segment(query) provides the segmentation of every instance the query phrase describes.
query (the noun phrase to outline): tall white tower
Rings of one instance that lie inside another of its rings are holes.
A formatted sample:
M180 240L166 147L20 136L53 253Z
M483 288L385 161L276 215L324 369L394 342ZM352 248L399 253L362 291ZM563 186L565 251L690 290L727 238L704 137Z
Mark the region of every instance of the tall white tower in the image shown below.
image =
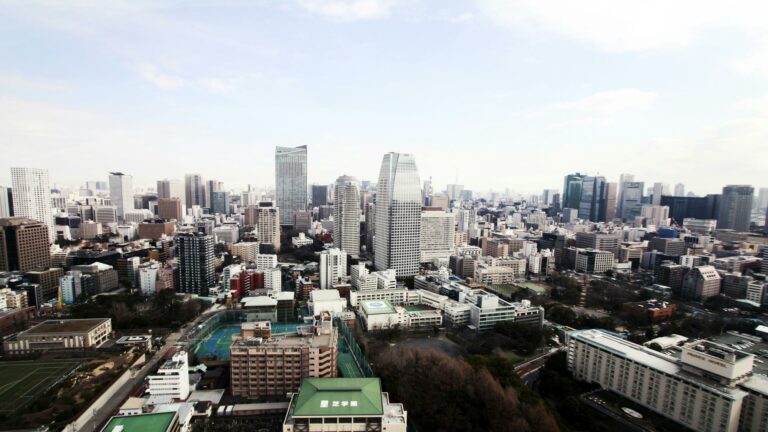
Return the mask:
M47 225L48 229L49 240L52 241L55 237L54 223L52 213L52 204L48 169L26 168L11 168L13 204L14 208L14 216L21 217L25 217L39 221Z
M123 221L125 212L128 211L135 210L132 176L130 175L119 172L110 172L109 179L110 197L112 205L116 206L119 220Z
M351 255L355 255L359 254L360 248L360 194L357 178L344 175L338 178L334 186L334 220L333 237L334 247L338 248Z
M398 278L418 274L420 257L421 205L421 186L417 168L413 154L393 153L385 154L382 163L379 177L375 211L376 219L375 253L374 262L377 270L394 269Z

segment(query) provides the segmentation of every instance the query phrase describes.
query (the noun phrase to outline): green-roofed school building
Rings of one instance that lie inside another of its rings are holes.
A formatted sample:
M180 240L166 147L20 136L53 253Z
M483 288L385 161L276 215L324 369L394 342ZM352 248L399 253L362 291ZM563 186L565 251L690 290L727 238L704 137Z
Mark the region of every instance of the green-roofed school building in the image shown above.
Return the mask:
M164 413L157 413L121 416L113 416L101 432L178 432L180 429L177 412L166 412Z
M402 404L390 403L388 393L382 392L379 378L305 378L298 393L292 394L290 405L283 426L283 432L332 432L336 431L365 432L407 432L407 413Z

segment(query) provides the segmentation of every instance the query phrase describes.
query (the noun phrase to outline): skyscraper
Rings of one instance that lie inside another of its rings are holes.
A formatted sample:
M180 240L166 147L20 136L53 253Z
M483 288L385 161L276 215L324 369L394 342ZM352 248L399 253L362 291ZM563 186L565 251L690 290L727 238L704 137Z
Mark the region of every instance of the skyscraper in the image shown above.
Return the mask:
M292 225L294 212L306 210L307 204L307 145L293 148L287 147L276 147L275 159L276 169L276 196L277 206L280 210L280 225Z
M580 199L578 205L578 217L582 219L593 221L598 221L599 211L602 206L602 200L603 186L605 182L605 178L601 176L584 176L581 180L581 190ZM571 198L575 199L575 195Z
M634 182L634 174L622 173L620 177L618 185L617 210L617 215L620 219L622 217L623 211L622 205L624 192L625 188L625 183Z
M178 287L180 292L195 294L206 296L209 294L209 289L215 285L214 240L213 235L206 235L198 233L182 233L177 236L177 252L179 259L179 283Z
M49 178L48 169L24 168L11 168L12 185L13 195L13 215L19 217L24 217L44 223L48 228L49 241L53 241L55 234Z
M314 185L314 183L311 187L312 206L315 207L328 204L328 185Z
M728 185L723 188L720 200L717 224L718 229L730 229L743 232L749 231L752 205L754 196L754 187L747 185Z
M12 196L10 192L11 188L8 188L0 186L0 218L7 218L12 216L11 210L12 206L12 201L11 203Z
M196 205L201 207L205 207L205 183L201 174L185 174L185 195L186 208L191 208Z
M768 208L768 188L761 188L758 190L757 207L759 209L764 209Z
M24 272L39 269L49 269L51 262L49 247L49 241L48 228L44 223L22 217L15 217L11 218L0 218L0 271L9 271L16 270Z
M602 185L600 207L598 217L598 221L608 222L612 221L616 218L617 192L617 183L613 182L604 182Z
M661 201L661 197L664 195L670 195L669 184L665 183L656 182L653 186L652 195L652 205L660 205Z
M212 213L217 213L214 210L214 192L224 192L224 186L223 182L216 180L208 180L206 183L206 192L205 196L206 198L205 207L210 208Z
M178 198L182 208L186 211L186 196L184 184L183 182L177 179L164 179L157 181L157 193L158 199L169 198Z
M677 183L675 186L674 195L680 197L686 196L685 195L685 185L681 183Z
M119 172L111 172L109 175L109 185L111 202L117 209L117 215L120 221L124 220L125 212L128 211L135 210L135 205L132 178L133 176Z
M398 278L418 274L420 256L419 251L421 220L421 187L417 168L413 154L391 153L385 154L380 170L377 193L375 214L376 218L375 253L374 262L377 270L395 269Z
M621 206L622 210L621 217L623 221L633 221L635 217L640 215L642 206L644 183L642 182L625 182L623 185L623 192Z
M360 194L357 178L344 175L338 178L334 187L334 220L333 237L334 247L342 250L350 255L358 255L360 250L360 217L361 213L359 205L360 199Z
M569 208L578 209L580 205L582 193L582 184L584 176L578 173L565 176L562 199L562 208Z

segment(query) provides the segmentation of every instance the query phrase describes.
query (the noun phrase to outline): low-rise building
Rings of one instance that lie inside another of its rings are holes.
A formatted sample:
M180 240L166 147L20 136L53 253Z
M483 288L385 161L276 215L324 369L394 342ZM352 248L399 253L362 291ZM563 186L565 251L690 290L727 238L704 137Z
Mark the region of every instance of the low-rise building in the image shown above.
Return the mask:
M14 338L4 341L4 353L11 355L19 355L45 351L58 351L94 349L108 340L112 331L111 318L94 319L48 320L18 334Z
M179 351L174 354L171 359L164 362L159 368L156 374L147 377L147 392L152 396L168 397L177 400L186 400L190 393L190 385L188 355L186 351Z
M407 432L407 413L402 404L391 404L388 393L382 392L379 378L343 378L323 379L307 378L302 383L298 393L292 394L287 414L283 423L283 432L336 431L359 432L381 431L394 432Z

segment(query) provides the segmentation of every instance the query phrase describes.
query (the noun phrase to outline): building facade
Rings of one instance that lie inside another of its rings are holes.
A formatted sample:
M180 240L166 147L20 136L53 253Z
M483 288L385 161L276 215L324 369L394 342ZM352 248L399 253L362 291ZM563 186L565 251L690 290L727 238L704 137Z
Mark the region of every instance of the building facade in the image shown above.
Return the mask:
M293 148L287 147L276 147L275 157L276 189L276 195L277 207L281 209L279 225L292 225L294 212L306 210L308 189L307 180L307 145Z

